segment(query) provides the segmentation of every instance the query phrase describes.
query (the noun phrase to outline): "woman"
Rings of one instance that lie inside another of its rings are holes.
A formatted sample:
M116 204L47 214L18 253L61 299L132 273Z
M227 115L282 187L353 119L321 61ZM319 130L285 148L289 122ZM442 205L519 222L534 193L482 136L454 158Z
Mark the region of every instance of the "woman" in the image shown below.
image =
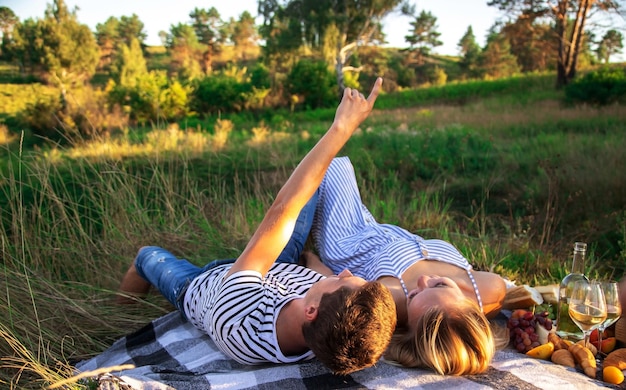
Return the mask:
M396 324L395 306L391 295L379 282L367 282L344 269L329 278L295 264L275 263L292 237L303 208L315 194L331 161L363 120L370 114L383 80L378 79L367 99L357 91L347 88L336 112L334 121L329 130L303 159L281 189L241 255L233 262L214 262L203 268L177 258L164 249L157 247L143 247L121 282L120 291L131 296L145 295L152 284L197 327L211 337L221 351L242 364L291 363L318 357L333 373L346 374L373 365L381 357L391 338Z
M398 329L384 357L410 367L428 367L441 374L459 375L481 373L487 368L495 352L494 340L487 317L495 316L500 309L506 292L505 283L501 277L493 273L474 271L469 263L450 243L440 240L426 240L397 226L378 223L362 203L352 165L346 156L333 160L320 187L318 204L312 228L312 235L323 264L316 263L312 256L307 256L307 266L323 270L326 265L331 273L341 269L350 269L354 275L383 283L393 295L396 306Z

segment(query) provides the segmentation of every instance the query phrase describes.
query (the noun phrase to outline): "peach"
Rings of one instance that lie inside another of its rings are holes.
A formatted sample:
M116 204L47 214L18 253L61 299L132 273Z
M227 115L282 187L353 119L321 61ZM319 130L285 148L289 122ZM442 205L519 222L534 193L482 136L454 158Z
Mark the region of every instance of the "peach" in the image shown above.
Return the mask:
M598 340L592 341L590 336L590 343L603 353L607 354L615 349L616 345L616 338L614 337L603 338L602 342L602 346L600 349L598 346Z

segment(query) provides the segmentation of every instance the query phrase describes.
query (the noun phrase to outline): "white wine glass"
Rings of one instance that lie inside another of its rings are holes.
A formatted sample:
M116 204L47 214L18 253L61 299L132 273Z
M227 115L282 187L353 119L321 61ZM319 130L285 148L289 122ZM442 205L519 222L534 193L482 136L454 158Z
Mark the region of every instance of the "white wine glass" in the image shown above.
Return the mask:
M605 299L607 315L606 319L598 326L598 351L601 357L603 355L602 346L603 332L621 317L622 310L619 298L619 288L617 282L603 281L601 285Z
M584 344L587 348L589 344L589 339L591 331L599 326L606 320L607 314L606 303L600 282L594 281L590 282L584 281L575 281L571 295L569 305L569 314L572 319L583 332L584 336Z

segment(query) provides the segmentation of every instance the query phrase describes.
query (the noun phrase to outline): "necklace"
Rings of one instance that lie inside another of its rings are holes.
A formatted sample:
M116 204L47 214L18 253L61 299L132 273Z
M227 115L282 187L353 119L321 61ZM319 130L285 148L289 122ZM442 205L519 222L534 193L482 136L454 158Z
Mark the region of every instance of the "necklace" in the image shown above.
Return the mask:
M406 298L407 297L408 299L408 290L402 278L403 277L399 277L398 279L404 292Z

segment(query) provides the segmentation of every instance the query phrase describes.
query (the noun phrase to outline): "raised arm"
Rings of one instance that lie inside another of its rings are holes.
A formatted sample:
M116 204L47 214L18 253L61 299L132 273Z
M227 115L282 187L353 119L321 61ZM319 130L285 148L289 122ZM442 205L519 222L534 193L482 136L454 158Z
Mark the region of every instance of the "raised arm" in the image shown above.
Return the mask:
M377 78L370 95L366 98L355 89L346 88L335 115L334 121L327 132L303 159L278 193L273 203L242 253L232 267L227 276L242 270L254 270L263 274L267 272L287 243L293 231L296 219L301 210L319 186L332 160L341 149L356 129L371 112L382 85L382 78Z

